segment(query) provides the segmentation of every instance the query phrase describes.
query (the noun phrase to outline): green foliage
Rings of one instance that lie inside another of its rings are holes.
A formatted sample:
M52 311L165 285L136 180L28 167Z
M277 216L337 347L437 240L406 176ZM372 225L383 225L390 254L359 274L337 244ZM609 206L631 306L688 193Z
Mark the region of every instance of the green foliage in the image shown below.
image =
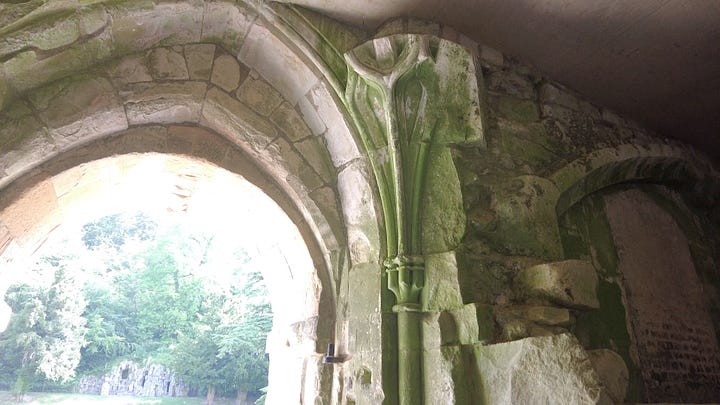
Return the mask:
M272 316L266 290L259 271L252 269L250 256L242 249L227 253L202 231L190 231L179 226L162 226L144 214L130 215L117 214L105 217L81 227L80 242L56 255L44 256L31 271L36 273L35 281L47 279L46 274L55 274L54 282L20 284L10 288L5 298L13 312L12 322L0 338L0 387L14 387L17 392L26 392L35 379L67 381L77 373L81 375L105 373L121 360L151 361L169 366L191 383L200 388L214 387L222 394L234 394L237 390L252 391L267 385L267 359L264 352L266 335L270 331ZM74 269L83 278L70 277L65 267Z
M188 381L199 386L215 386L221 393L228 394L238 390L247 391L255 391L267 385L268 360L265 355L265 339L271 327L272 315L262 279L258 272L246 272L240 277L243 294L220 298L210 299L205 302L215 306L205 308L211 313L221 315L203 318L196 323L193 330L180 338L177 346L173 349L171 366Z
M81 292L81 283L67 270L62 261L50 259L56 266L53 282L49 287L22 285L11 286L5 296L14 312L7 330L0 334L0 350L4 366L0 370L3 375L1 380L6 382L15 377L14 393L21 395L29 390L36 374L48 380L65 383L71 380L80 361L80 350L85 345L86 319L82 316L86 303Z
M86 224L82 228L82 235L81 239L88 249L95 249L105 246L118 249L124 245L130 240L134 239L142 241L151 240L156 234L158 225L145 214L138 213L133 216L120 214L116 214L103 217L96 221Z

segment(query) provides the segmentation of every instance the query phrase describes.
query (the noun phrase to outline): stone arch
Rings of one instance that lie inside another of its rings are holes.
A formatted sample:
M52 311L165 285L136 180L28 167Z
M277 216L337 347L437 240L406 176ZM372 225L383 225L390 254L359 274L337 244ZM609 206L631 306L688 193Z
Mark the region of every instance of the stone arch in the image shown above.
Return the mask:
M204 159L267 184L262 189L275 198L300 226L317 266L328 270L321 276L330 323L316 342L317 348L338 340L340 351L347 351L342 330L342 309L348 306L345 290L350 266L359 266L369 273L377 271L380 242L372 178L336 97L317 67L322 64L299 51L301 40L291 38L268 6L229 2L181 2L155 4L128 2L100 2L84 8L38 8L2 30L16 41L0 49L3 60L0 66L0 190L6 205L46 179L55 171L108 155L138 152L179 153ZM20 240L4 226L0 226L0 250ZM379 370L380 359L373 359L373 370ZM35 40L52 37L52 41Z
M556 211L558 217L586 196L607 187L622 183L635 182L643 182L664 183L676 186L688 191L697 198L711 203L716 200L720 191L720 173L716 172L709 161L688 148L663 144L651 144L644 148L636 145L624 145L614 148L608 148L596 151L583 158L577 160L552 174L550 178L558 188Z
M677 319L676 308L691 308L699 329L717 330L717 323L709 318L708 311L717 311L716 297L697 287L701 280L709 285L713 284L715 270L713 253L703 237L707 231L699 221L716 205L719 194L718 173L706 157L680 145L664 143L620 145L596 151L554 173L551 178L559 188L554 209L560 227L565 259L584 259L587 274L592 274L598 301L596 308L579 316L575 329L578 338L590 349L604 351L610 349L622 357L629 373L628 400L672 400L649 395L654 389L642 387L652 380L647 376L665 366L661 360L654 367L642 362L649 359L643 348L656 343L648 342L651 326L658 319ZM679 281L694 297L678 304L677 295L663 293L676 291L675 284ZM659 316L646 309L655 307L671 308ZM714 356L718 349L708 345L702 351ZM687 337L670 330L680 343ZM608 331L601 336L595 332L602 329ZM655 295L664 299L654 300L647 298ZM656 221L648 220L649 212ZM638 291L649 291L644 296ZM704 376L694 376L703 381ZM693 395L689 389L684 394Z

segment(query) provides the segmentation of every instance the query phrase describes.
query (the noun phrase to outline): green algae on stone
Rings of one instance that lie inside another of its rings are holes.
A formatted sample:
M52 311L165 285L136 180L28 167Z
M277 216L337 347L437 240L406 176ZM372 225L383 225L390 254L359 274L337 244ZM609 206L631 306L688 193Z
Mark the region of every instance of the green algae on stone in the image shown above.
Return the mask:
M426 311L432 311L449 310L461 308L463 305L457 274L457 264L454 251L436 254L426 255L425 260L425 282L426 286L421 293L422 308Z
M426 254L444 252L454 250L459 244L465 232L466 218L462 200L459 178L449 148L437 145L431 148L428 160L429 169L426 180L425 192L422 198L423 202L422 227L422 242L423 250Z
M500 116L508 120L524 124L535 122L540 119L538 108L536 103L532 100L521 99L509 96L502 96L497 98L497 111Z
M519 176L508 180L503 184L493 187L493 194L491 208L494 212L496 218L483 229L477 230L478 234L489 243L501 250L516 255L527 255L551 259L560 258L562 253L555 206L558 196L558 190L551 181L537 176Z

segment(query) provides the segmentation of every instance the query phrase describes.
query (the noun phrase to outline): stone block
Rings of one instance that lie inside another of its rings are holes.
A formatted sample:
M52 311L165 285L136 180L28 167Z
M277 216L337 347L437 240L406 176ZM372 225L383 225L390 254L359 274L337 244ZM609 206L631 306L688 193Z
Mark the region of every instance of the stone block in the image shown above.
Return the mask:
M502 53L493 48L484 45L480 45L480 59L482 63L492 66L501 67L504 65L504 57Z
M511 342L484 346L475 344L474 348L478 371L483 389L483 403L497 405L528 404L594 404L598 401L601 389L599 381L586 353L574 337L570 333L552 336L528 338Z
M499 115L505 119L519 123L526 124L538 121L540 118L539 108L534 100L527 100L511 96L502 96L497 99L496 109Z
M3 63L3 68L7 81L15 90L20 92L41 86L43 84L58 80L106 60L112 55L114 47L112 39L108 34L104 33L96 37L43 58L38 57L37 53L33 50L22 52Z
M479 335L478 312L476 304L468 304L458 309L442 312L439 316L438 320L440 329L441 339L440 344L444 345L453 344L473 344L478 342Z
M488 90L502 94L519 98L533 100L535 99L535 90L534 85L530 79L526 76L521 75L511 71L497 70L486 77L486 83Z
M550 83L544 83L538 88L539 99L542 104L553 104L560 105L575 111L579 109L578 99L574 95L554 84Z
M208 92L202 110L202 123L233 140L241 144L247 145L253 150L257 151L265 148L271 140L277 137L277 132L273 125L244 104L233 98L223 91L212 87Z
M41 89L29 96L32 103L40 110L39 114L43 120L50 128L50 134L55 140L56 145L63 147L78 141L116 132L126 129L128 125L124 110L110 82L103 78L95 78L86 80L75 81L69 80L58 82L45 88Z
M425 381L430 381L433 383L425 385L425 393L424 398L426 404L461 404L470 403L468 388L465 383L468 378L469 370L466 370L464 358L468 355L464 351L462 346L454 345L425 350L423 358L424 360L423 368L425 375Z
M279 127L280 127L290 140L294 142L311 136L310 130L298 112L287 102L284 102L274 110L270 117L271 120Z
M242 102L247 105L258 113L264 116L268 116L284 101L279 92L263 79L251 76L244 81L237 92L237 98Z
M82 9L82 10L78 15L78 25L81 36L90 36L96 34L108 25L108 14L104 7L100 6L91 7L93 6Z
M423 310L428 311L439 311L457 309L462 308L463 305L457 273L457 264L454 251L436 254L426 255L425 260L425 288L423 289L421 299Z
M599 308L597 293L598 277L594 268L589 262L580 260L567 260L563 261L542 264L523 269L515 278L515 289L520 296L527 298L540 298L564 306L583 309L595 309Z
M9 104L12 95L11 90L8 86L6 79L0 73L0 112Z
M255 19L254 13L244 8L243 3L232 3L221 1L206 1L205 6L202 34L202 41L217 43L235 55L239 52L243 45L247 34L251 25Z
M278 166L284 167L287 172L284 174L285 180L289 180L294 177L300 180L301 185L308 190L313 190L323 185L322 181L312 168L291 145L280 137L267 147L266 150L279 164Z
M327 128L322 118L320 117L316 106L311 103L312 95L308 95L308 97L304 97L299 100L298 105L303 120L309 127L313 135L322 135L327 129Z
M47 135L47 130L37 117L27 111L19 112L18 108L11 106L8 110L4 111L0 119L0 172L4 172L5 176L13 176L39 162L48 154L52 153L55 147L52 141Z
M332 162L328 153L325 147L318 138L311 138L302 141L296 142L294 146L304 158L313 168L318 173L325 183L332 183L335 179L334 167L332 166Z
M215 51L215 45L209 44L193 44L185 46L184 52L189 76L191 80L208 80L210 79Z
M80 38L80 33L76 18L72 18L63 19L56 21L52 26L38 32L28 37L33 38L28 45L35 48L45 51L56 49L71 44Z
M259 24L253 24L238 55L239 60L255 70L287 99L293 105L318 83L318 79L303 61L285 44L265 27ZM270 48L273 52L267 52Z
M506 319L511 318L519 318L542 325L553 326L567 326L571 324L572 320L569 310L565 308L561 308L546 306L524 305L501 307L497 308L495 312L497 317Z
M131 83L148 82L153 80L149 69L147 65L146 55L133 55L122 59L108 67L107 71L111 80L116 87L121 88Z
M616 127L624 127L625 123L623 119L611 110L606 109L602 109L601 114L601 119L606 122Z
M128 86L119 94L123 97L129 123L133 125L152 123L175 123L190 122L195 123L199 122L202 105L207 86L204 82L176 82L154 83L141 83Z
M519 176L509 179L492 189L492 197L490 208L492 215L487 224L477 230L482 235L490 242L518 255L523 255L552 258L559 258L562 254L562 249L555 206L560 192L552 181L536 176Z
M370 184L374 184L371 179L372 173L363 161L359 160L346 166L338 175L338 190L344 221L348 229L350 253L353 263L364 263L376 259L379 255L379 246L378 221L376 216L374 195Z
M121 52L128 53L144 50L159 45L176 45L199 42L202 28L203 12L203 4L199 2L174 2L162 3L155 5L149 2L142 5L126 6L121 4L114 7L109 7L109 12L113 21L112 28L112 33L116 46Z
M466 219L460 187L460 182L449 147L434 145L428 155L428 170L423 201L424 212L422 216L422 227L425 231L422 236L423 251L428 254L452 251L456 249L465 233Z
M613 404L618 404L625 403L625 399L629 383L629 373L626 365L622 357L618 354L611 350L606 349L588 350L589 358L599 378L600 382L604 389L604 392L609 398Z
M361 156L358 147L340 111L328 89L323 84L315 87L308 94L308 98L310 102L327 128L323 135L335 167L339 167L356 158Z
M310 197L315 203L322 213L325 219L331 228L337 239L344 233L344 226L341 215L339 211L339 205L337 197L333 189L326 186L324 186L310 192Z
M190 79L185 61L185 59L181 53L173 49L165 48L156 48L150 52L148 57L150 69L154 78L164 80L185 80Z
M212 71L211 82L227 92L233 92L238 86L240 84L241 76L247 76L248 71L245 68L241 75L241 66L235 58L226 54L224 54L217 57L214 62Z

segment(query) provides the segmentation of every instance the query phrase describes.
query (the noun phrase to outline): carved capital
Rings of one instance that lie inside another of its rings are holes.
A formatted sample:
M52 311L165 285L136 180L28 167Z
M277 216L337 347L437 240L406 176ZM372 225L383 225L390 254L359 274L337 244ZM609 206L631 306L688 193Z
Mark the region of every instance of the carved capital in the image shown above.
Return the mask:
M426 177L429 170L429 154L433 148L455 143L483 142L475 64L471 55L459 45L430 35L398 34L369 40L344 55L349 67L345 101L359 131L378 184L385 222L389 286L401 304L419 303L419 293L424 285L424 270L417 266L415 258L423 256L421 228Z

